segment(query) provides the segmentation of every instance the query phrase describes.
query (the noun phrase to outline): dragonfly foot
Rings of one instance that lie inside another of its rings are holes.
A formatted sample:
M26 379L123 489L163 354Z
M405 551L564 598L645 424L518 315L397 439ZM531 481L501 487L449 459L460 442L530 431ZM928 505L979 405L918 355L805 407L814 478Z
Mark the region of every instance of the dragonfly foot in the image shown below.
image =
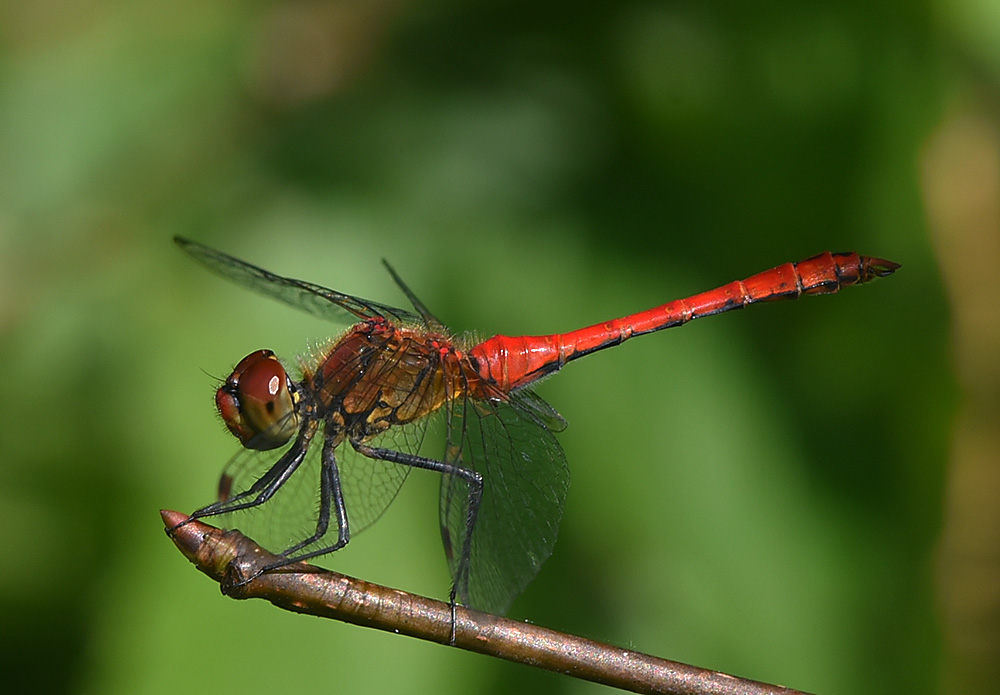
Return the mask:
M257 564L236 558L227 565L224 577L220 583L220 588L223 594L235 598L243 598L246 591L242 589L267 571L268 567L261 567Z
M165 533L172 539L173 539L175 531L180 528L195 520L195 516L189 516L182 521L169 527L165 528Z
M456 590L454 585L449 595L450 617L450 629L449 646L455 646L456 642L457 619L456 612L457 605L456 596Z

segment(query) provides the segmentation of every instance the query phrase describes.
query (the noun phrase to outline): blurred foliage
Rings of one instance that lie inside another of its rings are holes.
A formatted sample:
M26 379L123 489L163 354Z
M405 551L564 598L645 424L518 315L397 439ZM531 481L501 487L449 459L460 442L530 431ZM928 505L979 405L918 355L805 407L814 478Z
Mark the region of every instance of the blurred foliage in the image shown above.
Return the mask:
M556 551L511 615L657 655L818 693L996 692L1000 688L999 545L971 542L983 572L958 581L963 555L941 555L942 528L961 528L951 541L1000 537L995 517L949 527L949 509L976 509L955 495L945 504L957 415L980 372L956 379L950 317L996 305L996 294L943 292L940 262L952 236L931 243L923 195L939 169L920 165L929 141L957 111L977 113L987 153L999 121L1000 17L990 2L705 2L473 3L384 0L261 2L46 2L0 6L0 440L4 445L0 490L0 666L12 690L84 693L233 692L332 688L340 692L591 692L597 687L440 647L225 599L162 536L158 508L192 509L209 501L217 474L236 446L212 414L213 381L253 348L269 347L290 360L337 329L210 277L172 248L171 236L185 234L271 269L383 302L404 302L378 263L388 257L428 306L457 330L515 334L565 330L642 309L825 250L854 250L903 263L896 277L837 296L762 307L650 337L574 364L539 390L571 423L562 436L574 478ZM325 563L337 570L444 598L449 582L436 528L436 479L415 473L386 517ZM972 243L951 269L991 246ZM995 449L986 448L984 471L996 471Z

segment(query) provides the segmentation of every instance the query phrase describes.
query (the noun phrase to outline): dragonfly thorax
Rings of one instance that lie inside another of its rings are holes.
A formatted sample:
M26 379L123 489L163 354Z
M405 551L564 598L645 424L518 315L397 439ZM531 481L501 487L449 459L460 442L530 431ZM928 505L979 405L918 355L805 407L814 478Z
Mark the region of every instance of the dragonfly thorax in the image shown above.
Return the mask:
M346 438L358 441L367 439L393 426L413 422L438 410L447 402L464 394L467 389L467 371L459 353L447 337L420 330L403 328L381 318L357 324L322 353L315 369L305 373L300 389L312 399L312 405L332 426L343 428Z

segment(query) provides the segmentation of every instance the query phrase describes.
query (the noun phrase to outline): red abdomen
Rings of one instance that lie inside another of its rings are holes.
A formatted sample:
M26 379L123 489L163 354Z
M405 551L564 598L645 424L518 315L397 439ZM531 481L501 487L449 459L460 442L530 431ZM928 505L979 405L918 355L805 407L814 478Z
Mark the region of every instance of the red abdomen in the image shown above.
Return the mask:
M837 292L842 287L866 282L893 273L900 265L890 261L848 253L827 252L797 263L788 263L758 274L688 298L676 300L652 309L566 333L541 336L495 336L468 350L481 377L504 393L526 385L557 370L567 362L595 351L620 344L631 337L684 324L694 319L744 307L756 303L796 298L804 294L828 294Z

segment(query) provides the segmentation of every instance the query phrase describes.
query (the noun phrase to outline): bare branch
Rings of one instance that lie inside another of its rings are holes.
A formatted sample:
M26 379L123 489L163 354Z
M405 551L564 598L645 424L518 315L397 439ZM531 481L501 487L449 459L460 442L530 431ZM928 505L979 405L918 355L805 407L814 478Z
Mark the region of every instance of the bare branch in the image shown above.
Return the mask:
M179 549L201 571L220 583L223 593L237 599L262 598L285 610L335 619L449 645L452 634L452 607L447 603L388 588L301 563L269 572L241 585L245 577L253 576L254 569L279 559L237 531L224 531L194 520L168 533ZM454 646L640 693L669 693L675 695L806 695L798 691L748 680L611 646L541 627L470 610L460 606L455 609ZM172 529L188 517L177 512L160 511L167 529Z

